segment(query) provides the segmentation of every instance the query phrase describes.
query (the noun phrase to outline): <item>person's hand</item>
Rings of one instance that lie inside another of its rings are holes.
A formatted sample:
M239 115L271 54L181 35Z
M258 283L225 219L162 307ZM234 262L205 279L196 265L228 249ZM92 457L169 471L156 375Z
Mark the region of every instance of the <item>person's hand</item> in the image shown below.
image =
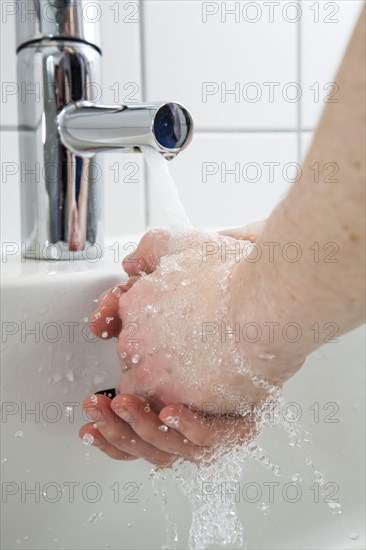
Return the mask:
M256 426L250 417L232 416L227 415L220 417L198 413L181 404L165 406L159 414L135 395L120 394L112 400L102 395L93 395L84 400L83 408L93 422L84 425L79 432L80 437L90 444L96 447L111 458L119 460L131 460L142 458L159 467L167 467L180 457L196 463L208 458L217 445L244 445L256 436Z
M81 428L81 436L88 432L94 436L96 444L110 456L122 459L135 456L142 456L157 464L162 464L161 460L173 462L179 455L194 461L202 455L199 446L204 446L204 452L206 456L209 447L219 444L225 445L229 443L238 442L242 444L254 438L256 434L254 419L249 413L247 416L219 414L225 412L217 406L222 404L218 400L208 403L213 414L203 414L181 404L171 404L164 407L160 400L152 399L152 393L149 389L144 396L149 395L150 405L153 400L156 411L150 410L153 414L142 414L130 424L130 428L145 442L172 456L158 454L150 448L146 457L146 449L135 448L137 439L133 439L133 451L127 441L126 425L132 416L126 413L120 405L119 400L127 401L131 404L136 397L129 395L121 395L111 402L107 399L108 414L100 419L102 431L99 431L99 426L90 424ZM95 330L99 334L109 329L108 337L117 336L120 326L117 322L111 331L111 318L117 319L119 296L137 281L141 272L152 273L160 263L160 257L172 251L172 243L170 233L162 231L147 234L141 242L138 251L124 261L124 266L130 277L128 285L123 285L105 293L92 319ZM253 224L247 234L253 241L259 233L263 224ZM173 243L174 249L182 252L187 249L187 243L184 239ZM243 236L242 230L231 230L237 236ZM164 424L170 428L169 435L160 426ZM172 440L171 433L179 434L181 438ZM198 448L190 447L191 443L197 444ZM141 394L141 389L135 388L135 392ZM90 404L87 399L84 406L88 407ZM134 406L138 408L139 400ZM159 418L155 413L160 411ZM182 451L182 437L184 446ZM159 428L157 423L161 421Z

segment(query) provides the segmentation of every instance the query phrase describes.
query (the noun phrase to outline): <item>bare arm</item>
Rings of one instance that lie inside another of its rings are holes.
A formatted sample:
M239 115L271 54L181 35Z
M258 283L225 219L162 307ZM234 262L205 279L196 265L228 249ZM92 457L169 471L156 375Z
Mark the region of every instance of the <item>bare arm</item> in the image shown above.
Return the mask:
M328 103L322 118L310 151L303 165L303 177L294 186L268 219L258 242L263 252L261 260L253 263L241 262L236 268L233 284L233 308L236 312L236 318L244 322L276 321L283 325L289 322L298 323L302 328L302 336L298 343L290 344L279 337L270 347L274 354L286 357L289 352L294 361L302 359L320 344L315 342L313 324L318 322L321 332L326 323L333 322L339 326L338 336L361 324L364 319L365 287L365 33L365 9L363 9L336 79L339 86L338 103ZM327 182L325 166L330 162L336 163L339 168L336 178L339 182ZM308 168L318 162L320 172L319 183L315 182L314 173ZM268 243L280 243L272 246L273 257L271 262ZM298 243L299 247L285 247L290 241ZM301 257L296 261L290 261L301 252ZM325 243L335 243L324 250Z

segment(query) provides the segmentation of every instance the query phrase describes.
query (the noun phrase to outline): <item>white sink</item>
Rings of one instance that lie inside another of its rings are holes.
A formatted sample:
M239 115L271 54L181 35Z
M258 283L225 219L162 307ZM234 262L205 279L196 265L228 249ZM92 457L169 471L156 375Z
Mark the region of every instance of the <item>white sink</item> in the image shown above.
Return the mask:
M93 300L105 289L121 281L120 257L115 264L110 250L107 260L94 265L86 262L65 263L23 262L17 256L3 264L2 303L2 337L3 343L2 380L2 548L129 549L158 549L166 543L166 521L159 497L155 496L148 476L151 466L141 461L129 463L113 461L79 440L78 431L83 422L80 405L85 396L99 389L113 387L120 374L113 341L92 343L83 330L84 320L95 307ZM288 480L273 476L256 464L248 464L241 490L239 513L245 526L248 549L329 549L364 548L364 331L360 329L343 338L340 342L325 346L286 387L286 401L296 402L301 409L303 426L314 435L306 451L329 482L339 485L336 497L342 502L343 514L333 515L326 504L314 502L313 480L301 454L290 447L284 435L276 428L263 435L263 445L271 458L289 474L302 473L301 496L297 502L287 502L282 495ZM191 515L187 502L174 486L168 489L168 509L173 520L177 522L179 535L178 548L186 548ZM243 487L248 482L256 482L262 493L259 502L249 502ZM277 483L269 515L262 515L257 506L263 501L269 503L268 486L271 482ZM65 414L66 406L74 408L70 417ZM36 327L36 335L25 332ZM74 339L70 337L74 325Z

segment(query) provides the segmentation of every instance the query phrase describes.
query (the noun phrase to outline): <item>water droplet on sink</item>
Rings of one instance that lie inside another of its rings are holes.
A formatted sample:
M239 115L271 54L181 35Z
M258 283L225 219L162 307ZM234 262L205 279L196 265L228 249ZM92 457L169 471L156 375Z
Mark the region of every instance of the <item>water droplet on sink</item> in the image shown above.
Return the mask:
M67 406L65 409L65 416L70 417L72 415L73 411L73 407L71 406Z
M74 374L72 369L69 369L65 374L66 379L70 382L74 382L75 381Z
M56 373L53 373L53 378L52 376L53 382L60 382L62 379L62 373L58 372L54 372Z
M297 473L295 473L292 477L292 481L295 482L300 482L302 481L302 477L301 474Z
M95 512L97 513L93 513L89 518L89 522L94 524L102 520L103 518L103 513L101 512Z
M270 513L270 509L268 505L264 502L262 502L258 507L259 510L266 516Z
M105 378L106 377L102 374L95 374L93 377L93 384L96 386L103 383Z
M358 533L356 532L354 532L350 534L350 539L354 541L356 541L359 537Z
M19 439L23 438L24 436L23 432L19 430L19 431L16 432L15 435L16 438Z
M5 457L3 458L1 458L1 463L5 463L7 460L7 458Z
M329 501L328 504L328 506L330 510L333 514L341 514L342 512L341 504L338 502L333 501Z

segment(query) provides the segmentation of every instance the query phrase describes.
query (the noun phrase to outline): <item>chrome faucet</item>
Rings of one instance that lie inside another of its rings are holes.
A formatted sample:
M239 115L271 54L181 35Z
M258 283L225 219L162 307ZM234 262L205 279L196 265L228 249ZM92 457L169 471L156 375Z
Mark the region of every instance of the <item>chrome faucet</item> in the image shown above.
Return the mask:
M191 115L181 104L169 102L137 103L107 106L99 105L95 97L95 88L101 84L101 53L98 24L85 20L82 9L89 0L17 0L17 56L19 93L19 128L20 158L27 176L22 178L21 199L22 244L23 256L36 259L56 260L97 259L102 255L103 245L102 210L103 190L97 153L113 150L140 151L142 146L151 146L169 160L173 158L188 145L192 138L193 126Z

